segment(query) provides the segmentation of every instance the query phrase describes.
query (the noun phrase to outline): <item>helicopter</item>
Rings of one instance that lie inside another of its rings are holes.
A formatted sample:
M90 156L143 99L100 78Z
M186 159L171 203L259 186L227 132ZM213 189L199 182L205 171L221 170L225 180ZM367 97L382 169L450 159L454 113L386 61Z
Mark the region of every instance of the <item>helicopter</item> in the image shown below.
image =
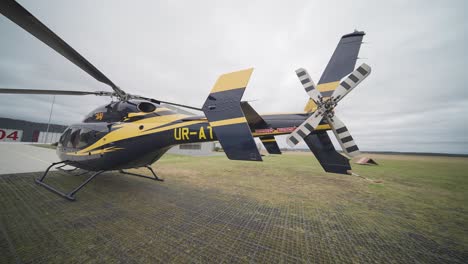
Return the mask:
M2 0L0 4L0 13L70 61L97 80L110 86L113 91L79 91L0 88L0 94L36 94L82 96L89 95L113 97L118 99L91 111L80 123L74 124L65 129L57 144L57 154L60 161L51 164L40 178L35 179L36 183L57 194L71 201L76 200L76 193L101 173L108 171L114 171L163 181L154 171L151 166L175 145L200 142L219 141L227 157L232 160L263 161L253 137L258 137L265 147L269 154L282 154L274 136L287 135L286 143L293 148L303 139L325 171L331 173L350 174L351 169L349 159L360 154L359 149L346 126L334 113L334 109L342 99L371 73L371 67L364 63L354 70L362 40L366 33L357 30L342 36L317 85L313 81L307 71L302 68L296 70L296 75L310 98L303 112L259 115L249 103L241 100L254 68L223 74L217 80L202 107L197 107L150 98L125 92L63 40L18 3L12 0ZM64 192L48 184L44 181L51 168L56 167L65 171L64 166L70 166L92 174L72 191ZM197 116L181 114L170 109L162 104L177 106L202 111L205 115ZM343 154L335 150L327 131L332 130L342 148ZM145 167L151 172L152 176L131 173L124 170Z

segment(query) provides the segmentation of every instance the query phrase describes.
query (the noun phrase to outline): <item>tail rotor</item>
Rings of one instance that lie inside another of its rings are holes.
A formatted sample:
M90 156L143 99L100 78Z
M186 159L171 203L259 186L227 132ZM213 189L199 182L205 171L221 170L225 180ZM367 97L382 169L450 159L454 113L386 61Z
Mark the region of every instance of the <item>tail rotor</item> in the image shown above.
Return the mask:
M336 116L335 116L331 118L327 117L327 120L331 127L335 136L337 139L343 151L348 157L352 157L356 156L360 154L359 149L354 141L354 140L349 131L342 121Z
M364 63L360 66L354 71L343 81L340 84L333 93L330 99L336 104L337 103L352 90L365 79L370 75L371 71L371 67Z
M306 70L302 68L296 70L296 74L299 79L301 82L305 90L308 94L311 99L316 103L320 101L322 97L320 92L316 87L316 86L312 79Z
M315 85L310 76L305 69L301 68L295 71L298 77L307 93L317 106L317 108L306 121L305 121L298 127L287 137L286 141L289 146L293 147L298 144L300 139L303 139L313 132L322 121L324 118L329 125L330 125L344 152L347 156L352 157L360 154L359 149L349 131L342 121L337 117L335 116L334 109L339 101L340 101L352 90L371 74L371 67L364 63L353 72L344 80L339 85L330 97L325 99Z

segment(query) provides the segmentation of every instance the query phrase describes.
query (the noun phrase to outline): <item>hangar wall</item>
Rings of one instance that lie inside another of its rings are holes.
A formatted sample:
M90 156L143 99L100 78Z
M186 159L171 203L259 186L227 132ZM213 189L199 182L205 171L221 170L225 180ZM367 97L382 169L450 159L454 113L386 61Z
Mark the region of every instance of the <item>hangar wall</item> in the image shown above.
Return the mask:
M7 118L0 118L0 142L28 142L49 143L53 143L57 142L61 134L66 128L64 125L50 124L49 129L47 134L47 124Z

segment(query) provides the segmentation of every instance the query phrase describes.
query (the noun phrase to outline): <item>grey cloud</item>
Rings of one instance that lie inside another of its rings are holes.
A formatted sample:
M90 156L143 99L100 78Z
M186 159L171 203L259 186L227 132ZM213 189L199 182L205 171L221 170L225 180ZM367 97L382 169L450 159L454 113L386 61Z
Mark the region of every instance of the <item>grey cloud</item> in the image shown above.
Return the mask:
M349 128L362 149L468 153L467 124L468 92L464 85L464 77L468 62L465 46L468 40L468 24L464 12L467 6L466 1L402 1L380 2L366 0L349 2L337 1L216 1L140 1L136 3L125 1L24 1L22 4L126 91L200 107L219 74L249 67L256 67L244 97L253 100L252 105L260 112L286 112L301 111L308 98L294 75L295 68L306 67L317 82L332 53L340 36L355 29L365 30L367 35L359 57L374 68L372 75L339 104L336 112ZM0 46L0 86L24 88L84 90L109 90L106 86L96 81L5 18L0 16L2 39ZM51 96L2 96L0 98L0 115L38 121L47 120L50 107ZM106 102L106 98L58 96L54 110L53 121L64 124L79 122L86 113ZM278 138L280 145L285 147L284 138Z

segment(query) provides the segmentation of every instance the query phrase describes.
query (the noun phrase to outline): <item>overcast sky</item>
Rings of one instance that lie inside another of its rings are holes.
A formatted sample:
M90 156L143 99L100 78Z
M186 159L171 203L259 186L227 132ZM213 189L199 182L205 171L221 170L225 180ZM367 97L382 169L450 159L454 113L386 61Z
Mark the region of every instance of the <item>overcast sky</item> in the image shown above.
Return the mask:
M301 112L308 98L294 72L299 67L305 67L317 82L341 36L356 29L366 32L358 64L365 62L373 67L372 75L343 100L337 108L337 114L349 129L362 150L379 150L456 153L468 153L468 90L465 86L468 66L468 20L465 13L468 6L466 1L209 1L97 1L21 0L21 4L86 58L125 91L159 99L197 106L201 106L219 74L252 67L256 68L243 99L256 101L251 103L258 112ZM86 90L110 90L4 17L0 15L0 87L19 88ZM34 96L0 95L0 116L42 122L47 122L52 96ZM54 123L67 124L79 122L86 113L110 100L93 96L76 97L57 96L52 119ZM280 145L285 147L284 138L279 138Z

